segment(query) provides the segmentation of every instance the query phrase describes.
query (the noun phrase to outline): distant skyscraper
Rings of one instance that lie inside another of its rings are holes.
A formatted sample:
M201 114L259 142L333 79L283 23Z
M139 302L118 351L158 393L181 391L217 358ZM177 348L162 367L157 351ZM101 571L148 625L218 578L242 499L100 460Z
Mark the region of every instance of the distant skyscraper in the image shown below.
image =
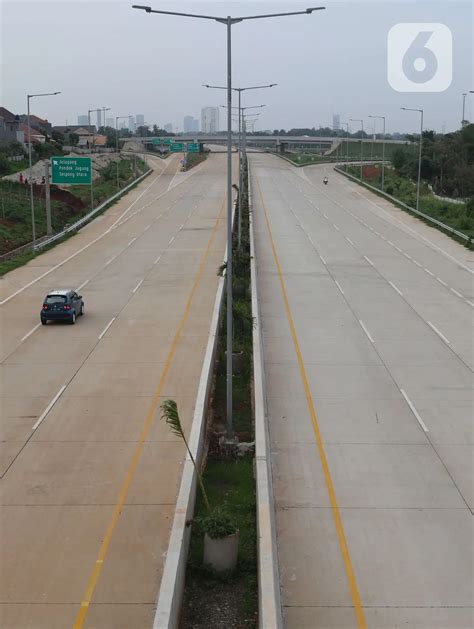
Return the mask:
M77 124L80 125L88 125L89 120L87 115L79 115L77 118Z
M219 130L219 107L207 107L202 109L201 114L201 129L203 133L217 133Z
M128 129L132 132L134 132L136 127L135 120L133 116L129 116L128 119Z
M189 115L184 117L183 125L183 129L184 133L189 133L193 131L193 127L194 117Z
M168 123L164 125L164 130L169 133L172 133L173 131L173 127L172 123Z
M199 120L195 119L193 119L192 127L191 131L194 133L199 133Z
M97 113L97 126L98 128L102 126L102 112L99 108L96 113Z
M340 115L338 114L334 114L333 117L333 129L337 131L338 130L340 130Z
M144 126L145 124L145 118L143 114L137 114L135 118L136 118L136 126Z
M106 119L106 126L110 127L114 127L115 126L115 122L113 117Z

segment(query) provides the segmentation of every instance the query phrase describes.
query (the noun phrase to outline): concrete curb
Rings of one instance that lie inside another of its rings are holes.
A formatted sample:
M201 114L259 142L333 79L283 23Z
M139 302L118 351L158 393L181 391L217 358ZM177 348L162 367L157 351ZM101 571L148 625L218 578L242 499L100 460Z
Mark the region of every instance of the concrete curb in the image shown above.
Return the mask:
M281 612L280 589L276 537L275 517L270 454L270 447L267 420L263 360L263 345L258 302L256 257L252 211L252 202L249 167L248 185L250 216L251 296L254 325L253 332L253 367L254 385L256 482L258 538L257 542L258 556L259 629L279 629L283 626Z
M153 625L153 629L177 629L185 583L187 558L192 527L186 526L186 522L193 518L196 494L197 479L191 459L188 454L184 461L183 470L161 582ZM218 333L224 294L225 277L220 277L211 322L209 336L199 384L189 441L189 447L199 466L201 462L203 453L203 440L206 424L206 414L212 382L214 360L217 347ZM227 246L223 260L227 261ZM234 207L233 220L236 213Z

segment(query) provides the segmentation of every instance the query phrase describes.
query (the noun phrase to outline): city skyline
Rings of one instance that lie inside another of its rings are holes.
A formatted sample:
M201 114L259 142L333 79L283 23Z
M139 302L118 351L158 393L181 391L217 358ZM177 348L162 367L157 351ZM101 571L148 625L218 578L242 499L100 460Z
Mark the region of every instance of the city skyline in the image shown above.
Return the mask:
M448 4L431 2L403 3L403 22L433 21L447 24L454 37L453 81L446 91L439 93L400 93L393 90L387 80L387 39L390 29L401 20L398 3L375 2L330 2L327 10L308 20L297 18L284 24L285 46L279 44L283 22L276 20L258 24L249 22L234 29L233 81L235 86L276 81L279 86L265 94L266 105L258 126L269 129L331 125L333 111L338 111L343 121L353 118L367 118L369 114L386 115L388 131L417 132L417 120L401 111L402 106L426 109L425 126L430 129L452 131L459 128L462 115L462 94L472 89L472 40L470 28L472 20L470 3L453 1ZM51 3L59 22L75 24L78 30L84 29L108 51L99 70L90 66L87 41L77 40L73 50L61 46L61 33L50 29L45 3L29 5L29 20L25 24L23 3L5 2L2 7L3 38L2 105L24 114L26 92L61 89L61 95L53 101L35 103L36 113L59 125L74 118L74 109L85 111L107 104L120 115L139 110L148 122L172 121L173 126L181 126L184 116L200 110L206 98L204 83L220 85L225 78L225 64L216 60L215 53L225 51L225 32L213 22L179 21L180 38L176 39L170 20L150 20L121 2L115 6L113 36L102 28L110 18L110 3L96 3L92 24L79 2ZM215 42L213 46L201 46L183 61L182 40L196 38ZM183 8L212 14L215 2L183 2ZM45 29L52 43L42 56L31 53ZM248 12L248 2L219 3L236 15ZM104 73L116 78L120 69L128 78L129 90L123 91L121 81L104 81ZM156 64L151 61L161 50L169 51L167 64ZM88 76L87 94L77 80L77 73ZM471 96L466 103L467 118L473 119L473 100ZM260 42L259 55L256 60L251 40ZM254 10L268 9L268 3L254 2ZM243 105L253 105L256 101L246 93ZM118 43L125 39L132 45L125 52ZM272 2L272 7L287 9L288 3ZM78 69L74 77L67 74L72 63ZM333 33L337 33L338 46L334 48ZM172 8L172 3L164 2L162 9ZM324 59L324 63L311 63L312 59ZM324 50L332 49L331 55L324 57ZM21 40L14 34L22 30Z

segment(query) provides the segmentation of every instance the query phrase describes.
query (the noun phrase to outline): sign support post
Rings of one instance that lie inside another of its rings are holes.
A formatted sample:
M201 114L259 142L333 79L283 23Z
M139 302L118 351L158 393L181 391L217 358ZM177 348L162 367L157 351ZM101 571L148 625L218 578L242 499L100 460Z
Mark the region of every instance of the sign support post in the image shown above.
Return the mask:
M45 195L46 213L47 235L50 236L52 235L51 206L50 189L50 161L45 159Z

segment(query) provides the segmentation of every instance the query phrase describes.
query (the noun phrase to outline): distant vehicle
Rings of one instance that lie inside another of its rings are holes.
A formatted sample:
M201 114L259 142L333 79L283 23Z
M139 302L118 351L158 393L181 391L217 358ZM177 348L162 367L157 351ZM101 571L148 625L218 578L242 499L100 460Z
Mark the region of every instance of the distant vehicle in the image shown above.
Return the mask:
M82 296L77 294L73 289L67 290L58 290L49 292L44 301L40 315L41 323L45 326L48 320L63 320L67 321L71 324L75 324L77 316L84 314L84 302Z

